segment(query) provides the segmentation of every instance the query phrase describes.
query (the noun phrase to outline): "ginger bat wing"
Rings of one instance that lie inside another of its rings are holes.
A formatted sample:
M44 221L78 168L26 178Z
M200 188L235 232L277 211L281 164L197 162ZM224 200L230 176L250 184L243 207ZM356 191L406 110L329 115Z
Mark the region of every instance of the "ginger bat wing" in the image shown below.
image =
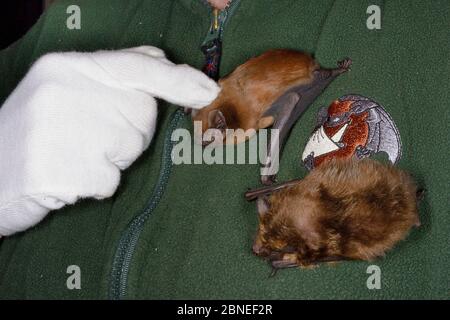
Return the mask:
M350 70L352 60L348 58L338 62L338 68L332 69L321 69L315 70L313 80L309 83L296 86L290 89L274 102L270 108L265 113L263 117L273 116L274 120L273 129L279 129L279 134L278 139L270 139L268 142L268 149L267 159L265 163L265 167L269 166L276 150L280 153L291 129L300 117L315 100L328 86L332 82L340 75ZM270 185L275 181L276 175L269 170L269 174L262 175L261 182L266 185Z

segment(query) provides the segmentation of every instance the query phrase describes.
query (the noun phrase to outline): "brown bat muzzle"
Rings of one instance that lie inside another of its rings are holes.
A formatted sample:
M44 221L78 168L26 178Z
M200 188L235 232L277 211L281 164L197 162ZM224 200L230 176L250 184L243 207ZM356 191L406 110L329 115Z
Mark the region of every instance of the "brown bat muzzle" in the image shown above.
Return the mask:
M262 251L262 245L259 243L255 241L252 247L252 250L255 255L260 255Z

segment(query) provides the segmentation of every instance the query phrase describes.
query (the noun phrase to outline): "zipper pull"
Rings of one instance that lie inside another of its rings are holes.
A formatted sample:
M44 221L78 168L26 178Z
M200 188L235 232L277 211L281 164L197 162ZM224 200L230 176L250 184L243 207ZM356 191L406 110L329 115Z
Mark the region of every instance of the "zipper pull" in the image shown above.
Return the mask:
M210 31L207 37L200 48L205 56L205 62L203 68L203 72L211 78L217 81L219 76L219 68L221 57L222 52L221 35L221 25L220 10L214 8L212 12Z
M222 33L226 20L231 16L240 0L229 0L226 8L222 11L216 8L213 8L208 4L211 9L210 14L212 14L210 17L210 26L206 38L201 45L201 49L205 56L205 62L203 68L203 72L211 78L218 81L219 75L219 70L222 53ZM204 2L207 4L206 0Z
M205 62L202 71L209 77L217 81L219 77L219 69L222 52L222 44L220 39L216 38L201 48L203 53L205 56Z
M214 18L214 31L217 31L219 27L219 10L215 8L213 12Z

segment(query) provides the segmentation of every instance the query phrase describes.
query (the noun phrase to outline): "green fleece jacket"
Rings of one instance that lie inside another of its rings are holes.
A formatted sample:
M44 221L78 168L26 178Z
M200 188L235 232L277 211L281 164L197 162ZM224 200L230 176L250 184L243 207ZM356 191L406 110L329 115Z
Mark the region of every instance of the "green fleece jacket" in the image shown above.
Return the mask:
M137 299L149 298L212 299L252 298L261 299L348 299L398 299L427 298L448 299L450 291L449 252L450 211L449 200L449 75L450 3L446 0L423 1L355 0L242 0L224 28L221 76L225 75L249 58L272 48L293 48L313 53L322 66L333 67L338 59L349 56L353 59L352 71L338 78L315 102L295 126L287 142L281 161L280 180L304 176L306 171L300 163L300 156L314 126L318 108L345 94L354 93L370 97L384 106L397 124L402 138L403 156L398 165L412 174L428 192L420 207L422 227L414 231L383 258L373 262L347 262L332 266L324 265L311 270L293 269L280 272L273 278L268 278L270 270L266 263L252 254L251 247L257 224L255 204L244 201L243 192L259 183L259 165L170 165L170 133L178 127L193 129L189 118L178 112L177 107L160 103L159 126L150 148L123 174L120 187L113 197L104 201L86 200L51 214L41 223L32 229L2 240L0 244L0 298ZM171 60L201 68L204 54L199 49L210 25L210 10L202 0L73 0L57 1L22 40L0 53L0 101L4 100L28 70L32 62L45 53L55 51L112 49L142 45L153 45L164 49ZM81 30L70 30L66 28L67 7L75 2L81 9ZM366 25L368 6L373 4L381 8L381 30L369 30ZM368 278L367 267L374 264L381 268L381 290L369 290L366 284ZM66 285L71 265L79 266L81 273L81 290L69 290Z

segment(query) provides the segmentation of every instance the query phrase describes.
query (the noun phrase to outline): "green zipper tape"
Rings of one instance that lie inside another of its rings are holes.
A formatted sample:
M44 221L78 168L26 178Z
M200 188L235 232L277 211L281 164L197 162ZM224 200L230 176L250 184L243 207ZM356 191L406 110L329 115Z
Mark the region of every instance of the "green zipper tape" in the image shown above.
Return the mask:
M144 211L132 220L124 232L121 237L113 260L109 293L109 298L115 300L126 298L129 270L133 255L141 233L146 222L159 203L163 195L170 176L173 163L171 155L174 143L171 139L172 132L178 128L185 116L183 111L179 109L172 116L165 135L160 171L157 183L153 191L152 195L147 204Z

